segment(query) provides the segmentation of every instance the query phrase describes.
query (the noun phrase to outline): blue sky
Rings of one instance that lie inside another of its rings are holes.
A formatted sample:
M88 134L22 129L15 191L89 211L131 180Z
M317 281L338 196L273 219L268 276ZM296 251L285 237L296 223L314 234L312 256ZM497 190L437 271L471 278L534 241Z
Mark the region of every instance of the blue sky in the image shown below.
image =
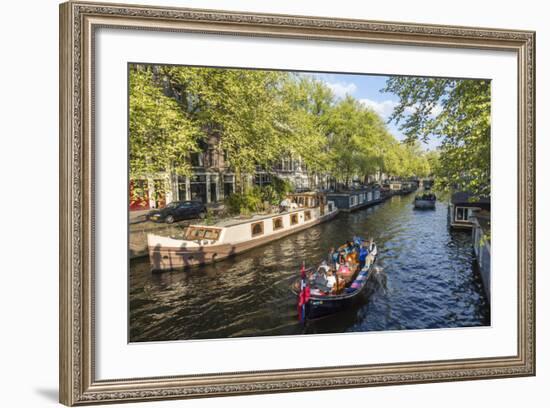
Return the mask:
M386 122L400 99L395 94L391 93L381 92L389 76L373 75L351 74L319 73L304 73L303 75L311 76L325 83L333 92L337 98L342 98L349 95L355 98L378 113ZM395 123L387 123L388 130L399 140L403 140L404 136ZM433 138L426 144L422 143L422 147L427 150L433 149L439 145L439 141Z

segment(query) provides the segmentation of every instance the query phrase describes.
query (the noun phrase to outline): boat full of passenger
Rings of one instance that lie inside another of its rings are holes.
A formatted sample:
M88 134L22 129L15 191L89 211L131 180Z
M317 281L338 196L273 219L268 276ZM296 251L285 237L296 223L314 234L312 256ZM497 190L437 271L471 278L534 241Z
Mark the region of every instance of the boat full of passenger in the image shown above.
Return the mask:
M329 253L329 259L322 261L317 269L306 269L302 265L301 277L294 282L292 289L298 300L298 309L299 317L302 322L327 316L345 310L358 300L367 287L367 283L372 274L376 272L375 264L378 254L378 249L376 244L372 239L368 240L355 236L353 239L335 250L331 249Z
M281 204L280 211L269 214L260 214L245 218L239 217L224 220L212 225L194 224L187 228L182 239L156 235L148 233L147 242L152 271L164 271L208 264L227 258L332 219L338 214L338 210L332 201L328 201L325 193L307 192L298 194L289 194Z

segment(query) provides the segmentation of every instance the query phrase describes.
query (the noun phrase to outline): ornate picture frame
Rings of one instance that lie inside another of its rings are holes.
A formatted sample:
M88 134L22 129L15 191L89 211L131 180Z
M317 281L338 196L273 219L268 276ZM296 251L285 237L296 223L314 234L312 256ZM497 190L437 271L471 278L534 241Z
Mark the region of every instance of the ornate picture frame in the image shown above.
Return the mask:
M60 5L60 320L60 401L67 405L250 394L461 380L531 376L535 374L535 32L525 31L414 24L220 11L79 2L68 2ZM95 251L94 200L96 188L94 174L94 61L95 31L101 27L176 32L192 32L293 39L356 42L485 50L504 50L517 54L518 136L518 229L517 302L517 354L484 358L263 371L103 380L97 380L95 373Z

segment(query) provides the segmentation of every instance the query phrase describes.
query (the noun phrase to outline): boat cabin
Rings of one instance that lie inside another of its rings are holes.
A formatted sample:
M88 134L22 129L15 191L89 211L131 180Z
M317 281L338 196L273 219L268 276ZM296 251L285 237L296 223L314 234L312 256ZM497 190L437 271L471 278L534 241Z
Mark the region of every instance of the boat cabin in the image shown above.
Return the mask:
M483 197L475 197L471 194L467 192L457 192L452 195L449 205L448 216L449 226L452 228L460 228L471 229L474 225L473 216L475 211L485 210L490 212L490 199Z
M389 189L393 195L404 195L416 190L417 188L417 184L416 182L406 181L391 181L389 184Z
M401 191L403 186L403 183L400 181L392 181L389 183L389 187L390 191L395 192Z
M309 192L304 192L302 193L293 193L287 194L287 199L291 202L296 204L298 208L312 208L320 206L326 204L326 195L321 193Z
M197 225L198 226L190 226L186 231L184 237L187 240L195 241L196 240L203 240L216 241L219 239L221 232L221 228L216 228Z

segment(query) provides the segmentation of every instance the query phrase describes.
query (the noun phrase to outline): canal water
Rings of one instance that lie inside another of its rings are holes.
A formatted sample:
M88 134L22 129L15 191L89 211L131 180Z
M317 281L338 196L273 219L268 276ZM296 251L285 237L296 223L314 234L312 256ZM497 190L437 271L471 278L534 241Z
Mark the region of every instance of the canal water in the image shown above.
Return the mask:
M470 232L450 231L447 226L447 208L445 202L438 202L435 210L413 210L414 193L407 196L395 196L377 206L347 214L341 213L332 221L319 225L221 262L191 270L151 274L147 257L133 260L130 265L130 318L129 337L130 342L304 334L447 328L490 325L490 310L474 260ZM383 266L387 279L385 287L379 285L351 309L333 316L303 325L298 322L295 297L290 290L291 283L297 278L302 260L310 267L325 258L330 247L339 245L355 235L374 238L379 248L378 265Z

